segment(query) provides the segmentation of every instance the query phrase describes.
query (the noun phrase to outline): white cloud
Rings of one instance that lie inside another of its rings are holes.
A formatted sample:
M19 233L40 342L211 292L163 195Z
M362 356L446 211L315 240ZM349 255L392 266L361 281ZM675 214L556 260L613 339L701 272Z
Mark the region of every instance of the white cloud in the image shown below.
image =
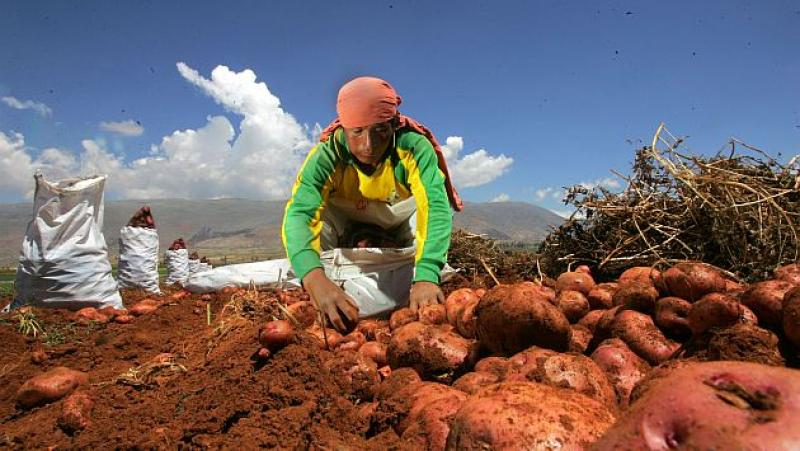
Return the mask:
M611 177L605 177L607 178L597 179L593 181L583 182L578 183L588 189L592 189L598 187L602 187L613 190L621 187L619 180Z
M561 209L550 209L550 211L564 218L565 218L569 219L574 212L575 214L575 210ZM574 219L585 219L585 215L581 214L577 214Z
M549 197L560 202L566 195L567 191L562 188L559 188L550 186L537 189L534 193L535 198L539 201L544 201ZM603 187L613 191L614 190L621 188L621 183L617 179L609 177L598 179L591 181L585 181L577 184L591 190L597 187Z
M138 136L143 135L144 129L137 121L131 120L125 120L127 121L113 122L101 122L100 127L105 130L125 136Z
M506 193L501 193L490 201L491 202L509 202L510 200L510 196Z
M488 183L496 179L508 171L514 160L502 154L498 156L490 156L485 149L480 149L464 156L463 158L459 158L459 154L464 147L463 138L456 136L450 136L442 146L442 151L444 155L455 186L459 188L464 188L480 186Z
M32 198L34 188L33 175L36 169L41 169L55 178L62 178L68 176L76 164L75 158L70 154L58 149L52 148L44 149L36 159L32 158L25 144L23 135L16 133L6 134L0 131L0 193Z
M1 97L0 100L8 106L12 108L21 110L30 109L42 116L45 117L52 115L52 109L43 103L30 100L23 101L11 96Z
M541 188L536 190L535 193L535 197L540 201L544 200L548 195L552 194L555 189L552 187L544 187L546 188Z

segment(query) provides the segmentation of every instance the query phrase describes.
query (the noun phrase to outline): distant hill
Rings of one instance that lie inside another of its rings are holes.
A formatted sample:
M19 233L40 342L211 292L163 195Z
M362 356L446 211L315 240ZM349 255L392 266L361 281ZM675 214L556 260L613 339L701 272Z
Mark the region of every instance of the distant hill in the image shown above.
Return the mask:
M173 199L148 200L128 200L107 202L105 208L105 236L113 259L117 255L119 231L141 205L150 205L158 227L161 249L166 248L176 238L181 236L187 239L192 249L196 249L203 255L219 258L225 256L233 260L265 258L281 255L280 228L285 201L261 201L242 199L196 200ZM496 203L467 203L464 212L454 215L455 227L479 234L485 234L494 239L532 243L540 240L549 232L549 226L560 224L564 219L548 210L529 203L517 202ZM0 204L0 267L15 266L17 261L26 227L32 216L32 203L18 204Z

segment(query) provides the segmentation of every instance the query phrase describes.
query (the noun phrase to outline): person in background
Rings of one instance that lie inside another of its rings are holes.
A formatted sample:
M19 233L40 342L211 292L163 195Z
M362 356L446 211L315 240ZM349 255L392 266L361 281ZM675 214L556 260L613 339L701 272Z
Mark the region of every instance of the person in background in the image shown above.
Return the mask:
M358 318L358 308L355 301L325 275L320 259L320 251L341 247L399 247L416 245L414 274L409 296L409 308L416 309L424 305L444 302L444 297L439 285L439 274L446 261L452 229L452 210L462 211L462 202L452 184L440 146L432 133L417 121L397 112L402 99L388 82L374 77L359 77L347 83L340 89L337 100L338 117L322 132L319 143L311 149L298 174L285 210L282 227L282 240L293 269L318 309L323 312L337 329L344 330L347 322L354 323Z

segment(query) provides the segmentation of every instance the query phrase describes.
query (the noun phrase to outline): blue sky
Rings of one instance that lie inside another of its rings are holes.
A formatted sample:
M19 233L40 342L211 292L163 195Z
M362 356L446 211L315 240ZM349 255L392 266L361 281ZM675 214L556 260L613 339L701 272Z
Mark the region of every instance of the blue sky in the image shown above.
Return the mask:
M31 194L30 170L40 165L55 176L94 171L109 172L109 197L281 197L313 135L314 124L324 125L334 117L336 91L348 78L369 73L389 80L405 100L400 110L430 126L442 142L453 136L448 147L466 200L487 201L499 197L536 203L556 210L564 207L554 198L561 187L607 179L612 168L626 172L640 139L648 140L661 120L674 132L689 136L689 147L696 152L713 153L732 135L774 153L800 154L800 2L676 1L378 2L149 2L0 2L0 113L0 202L21 201Z

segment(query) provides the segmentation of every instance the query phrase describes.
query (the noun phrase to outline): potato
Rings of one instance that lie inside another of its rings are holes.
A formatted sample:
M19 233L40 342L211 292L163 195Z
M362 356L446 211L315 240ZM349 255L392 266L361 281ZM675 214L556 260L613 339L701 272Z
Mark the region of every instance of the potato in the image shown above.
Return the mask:
M497 451L525 449L582 449L601 437L614 421L614 415L598 402L577 393L531 382L503 382L487 386L466 400L455 416L451 424L446 446L447 450L466 450L489 449Z
M596 327L599 321L603 315L607 310L591 310L579 320L577 324L586 327L590 332L594 333Z
M474 370L476 372L486 372L494 374L501 378L505 376L507 370L509 365L509 359L502 357L491 356L480 359L475 365Z
M556 291L552 288L532 282L528 281L524 281L517 284L519 290L523 292L527 293L531 296L540 296L545 298L551 303L555 305L556 303Z
M454 398L463 400L468 395L458 390L441 383L412 381L404 385L392 384L398 388L389 392L382 383L379 392L383 394L379 399L379 405L374 416L373 425L380 429L381 425L393 427L396 432L401 435L418 419L427 405L441 398ZM394 378L390 377L387 382ZM398 372L404 370L399 368Z
M266 322L259 332L258 339L260 344L274 353L296 340L296 332L292 323L285 320L274 320Z
M379 321L374 319L365 319L359 321L356 325L355 329L364 335L368 341L374 341L376 334L377 330L381 327Z
M672 337L683 338L687 338L691 335L691 331L687 317L693 305L687 301L677 297L664 297L656 301L655 309L653 317L656 324L665 334Z
M412 322L395 330L387 350L387 355L391 368L397 368L407 366L415 369L425 379L438 379L445 380L461 374L471 369L477 359L478 343L474 340L464 338L454 333L444 326L435 326L427 325L417 322Z
M694 302L706 294L713 292L724 292L726 285L725 278L720 270L714 266L698 262L683 262L677 264L663 273L661 279L665 289L670 295L682 298L690 302Z
M388 364L387 354L387 345L373 341L364 343L359 349L358 352L362 355L374 361L380 368Z
M38 349L31 352L30 359L32 363L37 364L41 364L49 359L49 355L43 349Z
M305 330L308 334L315 338L318 343L319 348L323 350L333 350L343 338L341 334L335 330L330 328L321 328L318 323L313 325Z
M462 396L452 393L447 396L438 397L428 402L425 402L423 406L412 410L409 416L410 425L406 428L401 437L403 442L410 445L414 448L436 451L443 451L450 431L450 424L465 400L467 395Z
M377 399L385 399L394 395L409 386L422 381L419 375L414 369L407 367L394 369L387 378L383 381L377 389L376 396Z
M593 360L586 356L574 353L559 353L549 350L543 350L537 357L529 360L525 365L518 369L509 371L505 377L506 381L526 380L575 391L594 399L612 410L617 410L617 399L614 389L603 371Z
M62 413L58 420L58 425L62 430L68 434L72 434L77 431L82 430L89 426L90 422L90 415L95 403L87 393L80 391L75 391L64 400L62 407Z
M593 340L603 340L610 337L612 332L612 327L617 314L623 309L620 305L607 310L601 310L602 314L596 322L593 332Z
M570 325L571 331L569 349L570 352L583 353L587 350L592 338L592 332L585 326L576 324Z
M621 310L614 318L611 328L611 335L622 340L638 355L653 365L660 363L670 358L679 347L675 342L668 340L656 326L650 316L631 310Z
M473 371L465 374L458 378L452 385L452 387L471 395L477 392L480 388L497 382L501 380L501 377L493 373L482 371Z
M152 313L156 310L161 306L161 302L150 298L146 298L138 302L132 306L129 310L130 314L136 316L140 316Z
M456 312L456 324L455 326L458 333L466 338L472 339L476 337L476 323L475 310L480 300L479 298L475 299L469 299L464 302Z
M595 310L598 309L607 309L613 307L613 296L620 284L612 282L607 282L605 283L601 283L592 288L587 295L587 298L591 309Z
M783 318L783 329L787 339L797 348L800 349L800 288L794 288L786 293L783 302L782 310Z
M767 330L751 324L736 323L728 327L709 329L702 334L694 337L684 345L680 357L703 361L716 361L720 360L743 361L776 366L783 366L785 363L779 349L779 340L775 334Z
M612 298L613 305L618 306L622 306L626 309L630 309L646 313L652 312L659 294L654 285L633 281L620 283Z
M633 281L658 287L661 285L661 271L655 268L643 266L636 267L631 267L623 272L618 279L620 283L624 283Z
M395 311L391 314L389 322L391 331L393 331L404 325L414 321L418 321L418 315L417 311L412 310L409 308L402 308Z
M669 372L650 387L591 449L597 450L690 449L770 449L797 449L800 445L800 430L797 426L797 420L800 416L800 371L742 362L704 362L684 365Z
M558 293L556 301L556 305L566 317L570 323L575 323L590 311L589 303L586 297L581 292L569 290L565 290Z
M511 355L535 345L564 352L568 348L570 331L568 320L561 312L540 295L531 295L529 291L514 285L500 285L491 289L479 302L475 310L478 340L493 354L504 356Z
M87 324L91 322L104 323L108 323L110 319L110 315L103 314L93 307L86 307L77 311L74 316L75 321L81 324Z
M786 293L795 286L791 283L781 280L768 280L753 284L742 294L740 299L742 303L753 311L757 317L759 324L763 327L779 331L782 327L782 322L783 300Z
M508 358L508 362L505 376L516 373L522 368L538 359L545 359L552 355L554 351L536 346L532 346L532 347L517 353Z
M800 264L796 263L780 266L774 271L774 275L775 279L776 279L788 282L794 285L800 285Z
M305 328L312 326L318 318L317 310L311 301L298 301L291 304L286 307L287 310L294 320L298 323L298 327Z
M454 291L448 295L445 301L446 316L449 323L455 327L457 326L457 314L461 307L470 301L478 302L476 301L480 298L472 288L462 288Z
M371 400L377 391L380 379L375 362L353 351L342 351L335 354L323 362L323 368L330 372L332 377L341 388L351 394L358 399L365 400Z
M566 290L578 291L587 296L590 290L595 286L595 282L591 275L581 272L566 272L559 275L556 284L556 292L560 292Z
M447 323L447 314L445 306L440 304L435 304L431 305L427 305L420 307L418 311L419 321L424 324L435 325Z
M16 402L21 408L26 409L49 403L59 399L67 395L81 385L88 382L88 376L85 372L78 371L65 367L56 367L46 372L33 377L24 383L18 390L16 394Z
M342 338L337 344L335 349L337 352L342 351L357 351L366 343L366 339L362 333L355 330L354 331L342 337Z
M709 329L717 327L726 327L738 323L742 315L741 306L737 300L724 294L718 293L709 293L693 304L692 305L687 318L690 330L694 336L699 335Z
M601 342L591 355L591 359L604 371L615 392L618 405L623 409L628 406L631 392L636 384L650 371L650 365L638 356L620 339L613 338Z
M134 317L131 315L124 314L126 315L119 315L114 317L114 322L120 324L128 324L132 322L133 322Z

